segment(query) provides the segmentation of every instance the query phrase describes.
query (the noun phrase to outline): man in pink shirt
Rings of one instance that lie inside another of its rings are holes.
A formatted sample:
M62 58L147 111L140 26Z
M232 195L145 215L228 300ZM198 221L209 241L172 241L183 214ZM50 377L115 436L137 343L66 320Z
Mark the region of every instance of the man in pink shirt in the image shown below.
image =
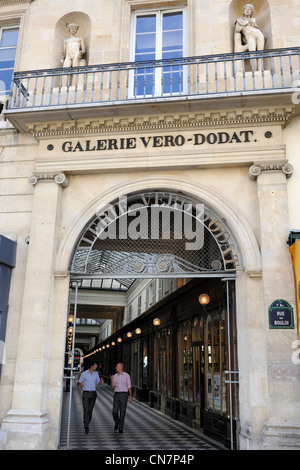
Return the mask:
M122 363L118 363L116 366L116 375L110 375L111 383L111 387L114 388L113 416L115 424L115 430L119 429L119 433L123 433L123 429L126 411L128 398L128 392L129 394L129 402L132 403L132 395L131 382L130 375L123 371L124 367Z

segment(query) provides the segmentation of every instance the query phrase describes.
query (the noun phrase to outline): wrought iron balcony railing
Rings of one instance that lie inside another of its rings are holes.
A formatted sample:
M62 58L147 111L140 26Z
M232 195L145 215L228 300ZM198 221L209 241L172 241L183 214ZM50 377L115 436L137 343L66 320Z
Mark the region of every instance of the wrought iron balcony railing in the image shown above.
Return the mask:
M67 107L76 107L84 105L100 105L133 102L177 99L206 98L220 96L245 95L256 93L272 93L291 90L299 85L300 47L294 48L206 56L142 62L136 62L69 68L52 69L21 72L14 72L8 110L22 110L49 109Z

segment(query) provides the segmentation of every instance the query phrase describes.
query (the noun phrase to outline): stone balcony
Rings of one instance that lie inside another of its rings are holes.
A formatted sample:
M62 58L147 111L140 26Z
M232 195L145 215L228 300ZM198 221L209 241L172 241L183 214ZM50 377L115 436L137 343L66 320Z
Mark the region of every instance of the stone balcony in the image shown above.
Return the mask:
M297 94L299 89L300 47L294 48L193 57L155 61L94 65L72 68L24 71L14 73L8 106L4 113L7 119L21 132L27 132L27 124L99 118L100 117L119 117L125 114L135 116L157 112L182 112L199 110L199 101L202 109L209 104L211 110L221 106L234 109L238 106L250 107L265 100L272 104L280 103L279 95L288 97L291 104L291 94Z

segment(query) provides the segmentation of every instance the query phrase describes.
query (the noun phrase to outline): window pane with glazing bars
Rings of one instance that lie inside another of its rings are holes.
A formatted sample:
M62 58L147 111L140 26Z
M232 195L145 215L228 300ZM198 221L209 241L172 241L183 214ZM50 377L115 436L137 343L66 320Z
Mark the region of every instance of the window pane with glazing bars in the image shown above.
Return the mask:
M180 94L183 90L183 70L181 65L172 64L168 65L164 65L168 59L179 59L183 57L183 12L157 12L154 14L136 16L135 51L135 62L141 62L155 60L162 60L162 65L155 68L151 67L151 63L146 62L137 67L135 72L134 91L134 96L151 96L165 94Z
M152 15L138 16L136 19L136 28L135 51L135 61L141 62L155 60L156 58L156 14ZM154 95L154 69L150 67L146 67L141 65L141 67L137 68L135 72L134 87L134 94L139 96Z
M18 39L18 35L19 31L18 28L11 28L9 29L0 29L0 96L4 96L9 94L15 61L16 49Z
M183 15L181 11L176 13L167 13L163 15L162 40L162 59L171 59L183 57ZM172 65L163 67L163 93L165 94L182 93L182 72L183 74L182 66Z

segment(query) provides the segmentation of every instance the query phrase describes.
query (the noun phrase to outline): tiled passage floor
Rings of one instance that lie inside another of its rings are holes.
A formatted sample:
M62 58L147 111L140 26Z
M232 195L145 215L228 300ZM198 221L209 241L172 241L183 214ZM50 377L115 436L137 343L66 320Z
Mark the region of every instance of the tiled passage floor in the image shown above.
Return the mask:
M97 398L90 427L90 432L86 435L83 425L83 411L81 397L82 391L75 384L73 387L71 421L69 443L69 449L84 450L167 450L214 450L222 448L208 439L203 438L201 434L189 428L142 403L133 400L132 403L128 403L123 435L115 431L112 415L113 392L107 384L97 388ZM62 423L60 445L60 449L65 449L67 445L67 426L69 393L64 393L64 403L62 415Z

